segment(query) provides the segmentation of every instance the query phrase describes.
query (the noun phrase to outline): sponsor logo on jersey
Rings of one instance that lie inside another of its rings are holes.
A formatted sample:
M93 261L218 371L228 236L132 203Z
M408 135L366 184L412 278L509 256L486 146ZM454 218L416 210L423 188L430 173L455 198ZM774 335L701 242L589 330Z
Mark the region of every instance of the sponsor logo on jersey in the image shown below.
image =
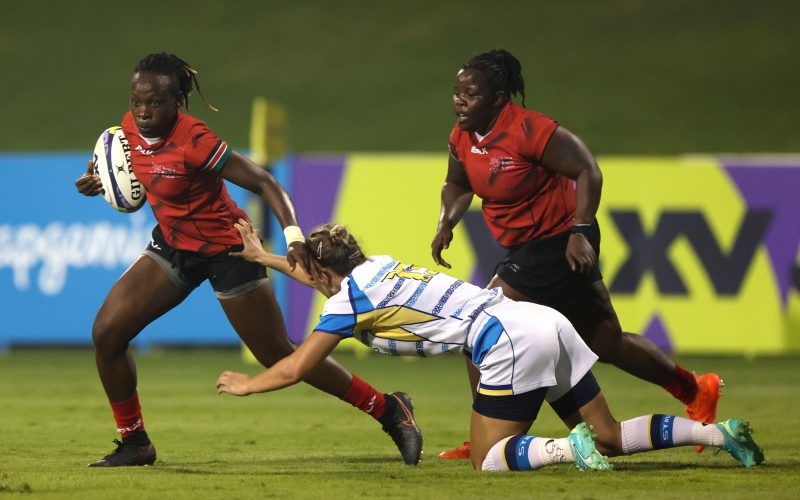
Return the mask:
M135 149L137 151L141 154L144 155L149 156L153 155L153 150L148 149L144 148L141 145L137 145Z
M471 149L471 153L483 155L487 155L488 153L488 151L484 148L479 148L475 146L472 146Z

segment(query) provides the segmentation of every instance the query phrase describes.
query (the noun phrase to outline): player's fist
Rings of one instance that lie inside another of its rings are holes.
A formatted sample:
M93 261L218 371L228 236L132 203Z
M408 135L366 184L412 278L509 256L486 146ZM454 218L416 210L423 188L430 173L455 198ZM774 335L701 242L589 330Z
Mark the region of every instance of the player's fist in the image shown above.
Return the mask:
M88 163L87 171L80 177L74 183L80 193L86 196L95 196L102 193L103 188L100 176L94 173L94 164L91 159Z
M453 235L452 229L446 224L440 224L434 237L431 244L432 252L432 256L436 264L449 269L452 266L442 258L442 251L448 248L451 241L452 241Z

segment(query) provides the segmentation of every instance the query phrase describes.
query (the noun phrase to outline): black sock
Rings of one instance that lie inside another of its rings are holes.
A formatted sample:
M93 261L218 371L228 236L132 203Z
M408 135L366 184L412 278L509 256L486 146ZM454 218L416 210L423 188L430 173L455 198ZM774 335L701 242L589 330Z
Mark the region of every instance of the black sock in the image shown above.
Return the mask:
M122 438L123 443L128 445L139 446L145 446L151 442L146 432L144 431L135 431Z

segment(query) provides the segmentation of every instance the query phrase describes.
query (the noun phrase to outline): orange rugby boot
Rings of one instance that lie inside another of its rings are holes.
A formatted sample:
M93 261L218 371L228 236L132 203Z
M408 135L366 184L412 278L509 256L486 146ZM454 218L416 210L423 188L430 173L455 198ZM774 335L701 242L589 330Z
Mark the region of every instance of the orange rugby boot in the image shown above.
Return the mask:
M718 401L722 394L721 388L724 387L724 381L716 374L711 373L703 375L695 375L698 387L697 393L692 403L686 406L685 410L688 417L693 420L708 423L716 423L716 418ZM700 445L696 445L695 450L699 453L703 451L704 446Z
M453 449L441 452L438 456L439 459L459 459L470 460L470 441L465 441L462 446L457 447Z

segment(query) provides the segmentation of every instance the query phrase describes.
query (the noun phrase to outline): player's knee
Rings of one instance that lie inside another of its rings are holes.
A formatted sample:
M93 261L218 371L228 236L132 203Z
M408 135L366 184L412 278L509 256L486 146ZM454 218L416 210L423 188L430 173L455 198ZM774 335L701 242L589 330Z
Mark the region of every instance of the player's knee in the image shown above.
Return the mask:
M510 439L501 439L484 452L473 448L471 451L471 457L474 470L479 471L508 471L509 469L505 459L506 447Z
M103 315L98 315L92 327L92 339L96 351L102 355L113 355L126 349L128 344L126 336L122 335L123 331L123 327L107 316Z

